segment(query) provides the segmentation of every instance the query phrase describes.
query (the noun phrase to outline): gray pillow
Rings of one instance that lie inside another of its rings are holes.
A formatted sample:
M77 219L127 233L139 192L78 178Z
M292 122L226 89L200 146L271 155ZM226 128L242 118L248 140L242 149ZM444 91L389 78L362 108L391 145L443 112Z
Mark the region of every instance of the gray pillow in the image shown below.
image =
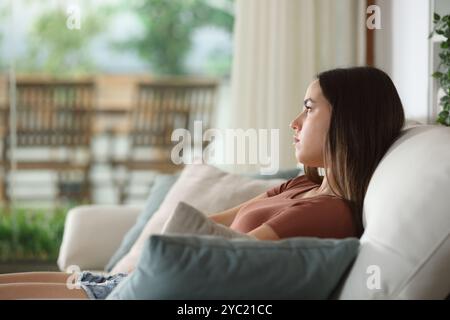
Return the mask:
M233 239L204 235L153 235L146 241L144 250L136 269L114 289L107 299L267 299L328 299L342 276L355 259L359 246L359 240L355 238L340 239L294 238L276 241L268 241L241 239Z
M160 206L166 195L179 176L179 174L158 174L155 179L149 195L142 211L139 215L135 224L125 235L119 247L109 261L105 268L106 272L110 272L119 260L128 253L135 242L141 233L147 222Z

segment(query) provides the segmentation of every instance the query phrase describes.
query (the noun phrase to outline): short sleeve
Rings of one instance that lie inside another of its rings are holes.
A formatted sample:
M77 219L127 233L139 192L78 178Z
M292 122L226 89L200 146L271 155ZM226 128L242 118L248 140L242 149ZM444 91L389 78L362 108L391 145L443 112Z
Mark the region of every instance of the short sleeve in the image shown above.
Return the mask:
M357 237L356 230L349 207L341 199L326 197L320 197L309 201L305 201L296 205L283 210L264 223L273 229L273 230L280 238L299 237L339 238L353 237Z
M267 191L267 196L270 197L277 195L281 193L285 190L286 190L287 186L291 181L292 180L289 180Z

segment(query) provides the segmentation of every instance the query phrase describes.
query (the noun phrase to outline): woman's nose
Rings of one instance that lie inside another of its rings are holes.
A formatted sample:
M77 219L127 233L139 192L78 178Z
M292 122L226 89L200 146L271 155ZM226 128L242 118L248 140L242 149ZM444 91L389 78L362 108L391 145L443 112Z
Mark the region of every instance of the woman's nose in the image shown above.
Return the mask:
M290 124L290 127L294 130L299 130L300 128L300 116L296 117Z
M294 119L290 124L291 125L289 125L291 129L295 130L299 127L296 125L296 123Z

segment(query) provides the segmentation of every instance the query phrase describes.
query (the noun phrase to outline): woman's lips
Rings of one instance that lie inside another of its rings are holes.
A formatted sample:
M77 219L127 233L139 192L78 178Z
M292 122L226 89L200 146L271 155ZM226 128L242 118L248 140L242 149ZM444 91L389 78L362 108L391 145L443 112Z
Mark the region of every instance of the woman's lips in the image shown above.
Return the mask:
M293 136L294 140L293 144L295 145L296 144L300 141L296 136Z

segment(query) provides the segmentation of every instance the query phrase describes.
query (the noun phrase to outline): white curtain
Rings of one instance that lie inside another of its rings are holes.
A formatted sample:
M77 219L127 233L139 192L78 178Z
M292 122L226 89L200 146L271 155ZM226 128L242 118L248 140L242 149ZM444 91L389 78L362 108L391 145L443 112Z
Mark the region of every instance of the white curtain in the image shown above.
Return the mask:
M232 75L232 100L226 128L279 129L280 139L280 168L292 168L296 164L292 144L292 131L288 126L291 121L301 110L306 88L318 72L331 68L365 64L365 1L355 0L236 0L236 19L234 35L234 51ZM247 165L230 167L234 172L256 171L258 166Z

